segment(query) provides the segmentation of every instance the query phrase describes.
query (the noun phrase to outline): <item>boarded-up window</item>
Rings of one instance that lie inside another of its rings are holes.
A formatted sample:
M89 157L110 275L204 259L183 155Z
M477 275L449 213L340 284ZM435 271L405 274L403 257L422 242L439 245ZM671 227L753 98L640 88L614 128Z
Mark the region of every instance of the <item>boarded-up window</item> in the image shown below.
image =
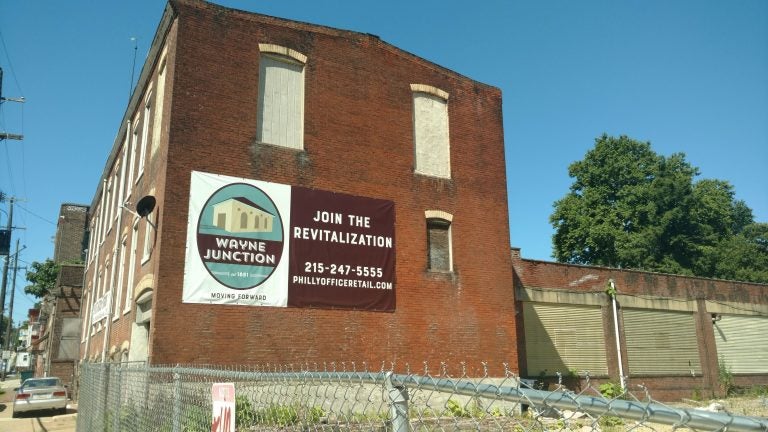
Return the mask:
M452 271L451 242L450 222L440 219L428 219L427 224L429 263L429 269L436 271Z
M146 154L148 146L149 132L149 127L151 116L151 111L153 103L152 98L152 94L150 93L145 102L142 123L142 134L138 159L138 172L140 176L143 173L145 165Z
M526 302L523 309L527 368L528 376L546 375L553 376L558 372L565 375L574 370L578 372L589 371L590 375L608 375L601 308L596 306L548 304Z
M768 318L759 316L722 315L719 321L714 322L714 330L719 362L723 361L725 366L731 369L731 373L768 373Z
M694 316L689 312L678 312L638 309L624 309L622 314L629 370L630 375L694 374L701 372L697 338Z
M151 255L154 237L152 225L152 214L146 215L144 234L144 238L142 259L142 263L147 261Z
M413 92L414 117L413 115L414 128L415 172L436 177L451 178L450 161L449 128L447 100L431 94L419 92Z
M304 83L303 64L290 58L264 54L260 59L257 141L297 149L303 149L303 123Z
M160 61L160 66L158 70L157 81L157 90L155 98L155 104L153 124L151 147L151 155L154 155L158 147L160 140L163 114L166 73L166 59L164 58Z

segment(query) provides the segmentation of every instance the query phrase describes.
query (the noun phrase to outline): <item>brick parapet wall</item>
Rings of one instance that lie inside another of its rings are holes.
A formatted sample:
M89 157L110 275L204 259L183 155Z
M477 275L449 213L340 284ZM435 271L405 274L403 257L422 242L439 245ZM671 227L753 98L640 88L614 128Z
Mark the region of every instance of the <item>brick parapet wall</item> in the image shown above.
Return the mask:
M768 284L764 284L722 280L695 277L592 266L584 266L518 258L513 257L513 265L521 286L532 288L556 289L583 292L604 292L609 279L613 279L620 294L652 296L665 298L700 299L741 303L768 304Z

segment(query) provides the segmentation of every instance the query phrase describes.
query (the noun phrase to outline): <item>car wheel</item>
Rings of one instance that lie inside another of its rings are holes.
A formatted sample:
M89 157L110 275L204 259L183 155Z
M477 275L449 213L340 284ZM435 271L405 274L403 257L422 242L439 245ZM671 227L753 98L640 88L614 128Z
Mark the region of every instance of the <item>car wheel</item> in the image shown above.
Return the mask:
M63 415L66 414L67 414L67 409L66 407L59 409L59 414Z

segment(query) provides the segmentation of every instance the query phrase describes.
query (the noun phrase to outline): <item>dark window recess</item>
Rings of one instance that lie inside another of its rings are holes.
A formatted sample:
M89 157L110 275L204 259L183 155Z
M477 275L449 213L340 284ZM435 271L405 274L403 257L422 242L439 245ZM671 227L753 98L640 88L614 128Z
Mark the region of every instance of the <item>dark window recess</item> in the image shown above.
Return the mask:
M450 258L450 222L436 219L427 220L428 245L429 249L429 269L439 271L451 271Z

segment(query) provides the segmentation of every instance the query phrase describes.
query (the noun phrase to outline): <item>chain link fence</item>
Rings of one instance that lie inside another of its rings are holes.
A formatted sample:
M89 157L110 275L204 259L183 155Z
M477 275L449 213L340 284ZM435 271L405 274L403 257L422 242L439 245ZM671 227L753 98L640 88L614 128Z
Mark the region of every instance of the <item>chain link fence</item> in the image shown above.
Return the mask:
M536 389L514 375L504 366L502 374L491 374L485 366L469 372L463 364L453 375L443 363L434 371L426 365L419 370L382 365L372 371L367 365L351 363L292 366L267 366L251 369L213 367L149 366L142 364L101 364L82 364L77 430L81 432L104 431L128 431L187 432L224 430L221 422L231 422L238 431L463 431L468 430L520 432L554 430L588 431L673 430L680 428L709 431L768 431L768 418L748 417L688 408L676 408L654 401L642 386L631 392L623 391L610 398L604 397L588 380L582 391L575 393L560 386L552 392ZM212 383L233 383L236 393L234 414L213 417Z

